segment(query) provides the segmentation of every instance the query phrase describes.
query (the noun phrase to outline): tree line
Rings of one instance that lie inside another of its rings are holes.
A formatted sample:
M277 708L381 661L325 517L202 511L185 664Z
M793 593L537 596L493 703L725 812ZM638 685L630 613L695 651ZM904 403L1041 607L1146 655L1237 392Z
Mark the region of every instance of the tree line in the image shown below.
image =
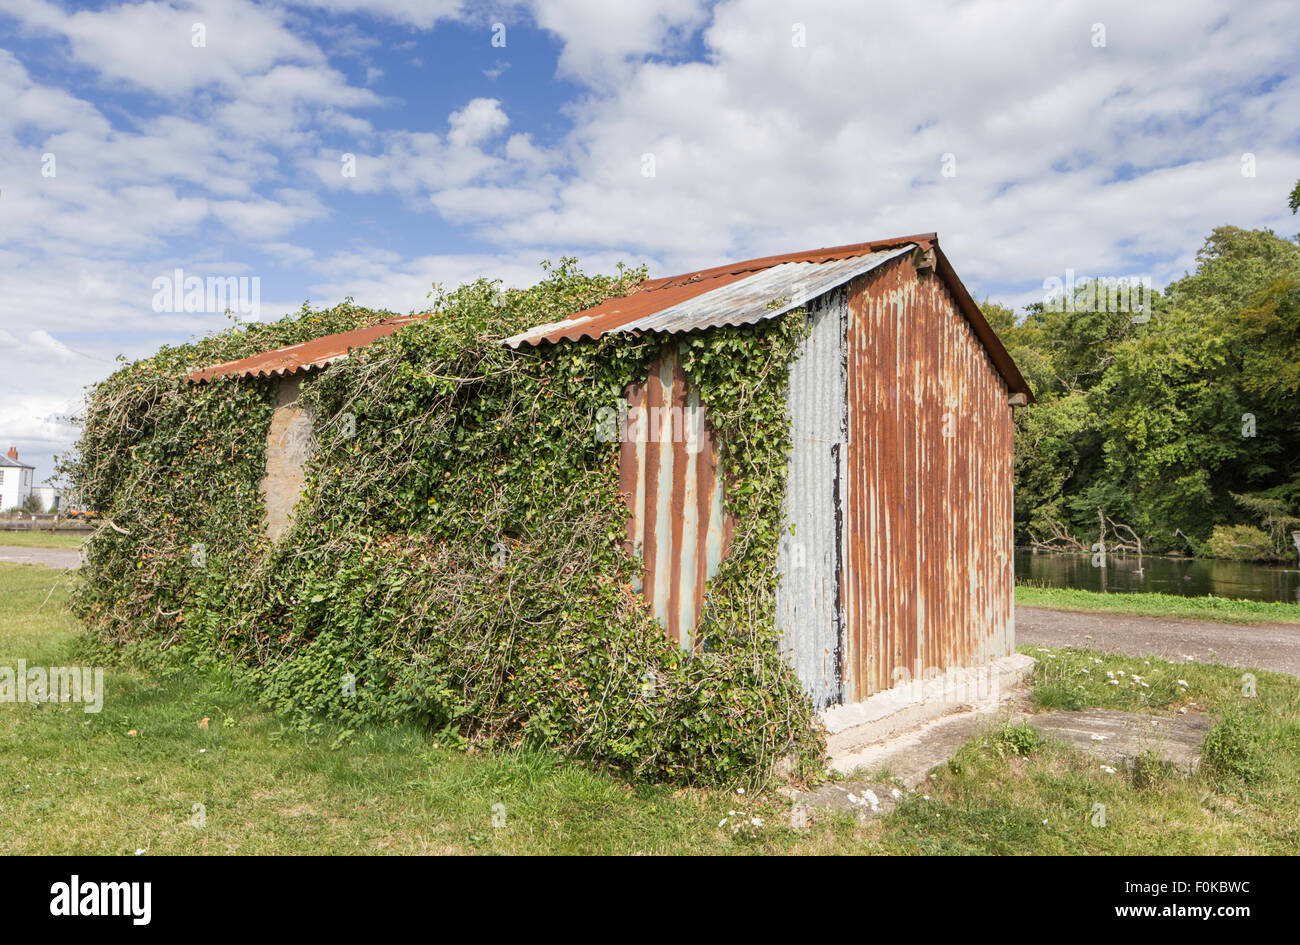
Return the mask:
M1009 307L988 302L983 309L1034 390L1037 403L1016 412L1015 503L1017 542L1078 550L1091 547L1102 531L1148 550L1245 559L1295 558L1292 532L1300 528L1300 243L1271 232L1224 226L1212 230L1197 255L1194 270L1159 291L1128 293L1095 280L1067 287L1064 296L1029 305L1019 320ZM1293 212L1300 206L1300 182L1290 199ZM1123 304L1139 296L1143 305Z

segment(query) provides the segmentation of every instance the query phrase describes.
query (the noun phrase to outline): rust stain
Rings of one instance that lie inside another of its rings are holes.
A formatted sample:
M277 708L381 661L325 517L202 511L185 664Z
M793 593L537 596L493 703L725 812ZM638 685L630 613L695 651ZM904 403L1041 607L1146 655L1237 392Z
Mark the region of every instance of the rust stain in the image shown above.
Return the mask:
M345 356L353 349L366 346L381 338L391 335L406 325L422 320L428 316L405 316L386 320L369 327L320 337L314 340L261 353L237 360L213 365L187 375L186 380L196 383L204 383L221 376L239 376L250 378L278 376L285 377L299 372L323 367Z
M945 281L917 271L907 256L870 273L850 289L848 340L848 400L849 434L846 465L845 568L842 577L847 615L845 701L858 701L901 682L960 666L977 665L1010 652L1013 629L1012 546L1012 420L1006 381Z
M688 649L694 646L694 631L701 617L706 584L724 558L732 524L722 509L722 491L715 444L707 423L707 411L687 379L675 348L650 367L646 380L627 388L628 420L619 452L619 484L630 513L626 539L628 552L639 555L642 562L640 590L669 636Z

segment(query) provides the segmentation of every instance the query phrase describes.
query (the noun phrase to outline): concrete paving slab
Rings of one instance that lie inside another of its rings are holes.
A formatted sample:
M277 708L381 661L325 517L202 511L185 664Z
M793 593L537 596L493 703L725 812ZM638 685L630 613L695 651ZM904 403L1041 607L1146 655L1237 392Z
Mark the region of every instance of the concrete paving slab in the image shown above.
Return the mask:
M1115 765L1132 761L1149 751L1185 772L1193 772L1199 763L1204 739L1211 725L1209 717L1202 713L1191 712L1169 716L1157 716L1100 709L1089 709L1080 711L1055 711L1017 716L1017 721L1023 720L1044 735L1061 741Z

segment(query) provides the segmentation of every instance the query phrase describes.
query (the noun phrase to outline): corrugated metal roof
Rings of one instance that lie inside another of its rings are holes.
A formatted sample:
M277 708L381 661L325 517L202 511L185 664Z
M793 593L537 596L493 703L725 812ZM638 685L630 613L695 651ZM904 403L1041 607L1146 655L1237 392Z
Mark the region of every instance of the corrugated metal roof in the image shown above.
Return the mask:
M561 322L538 326L505 341L513 349L525 344L533 345L546 341L593 339L613 331L670 330L640 327L641 319L665 313L676 306L740 281L748 282L755 274L789 263L823 264L868 256L880 251L909 246L927 247L935 240L935 233L778 255L734 263L680 275L643 281L629 296L613 298ZM780 313L764 311L768 318ZM690 327L713 327L699 323Z
M915 245L909 244L901 248L821 263L805 262L781 263L684 301L611 331L655 331L679 333L705 328L751 324L767 318L773 318L802 305L898 256L911 251Z
M368 345L381 338L391 335L404 326L420 320L427 316L407 316L389 319L369 327L325 336L306 342L261 353L237 360L214 365L190 374L186 379L200 384L221 376L239 376L251 378L291 375L301 371L323 368L332 362L346 357L350 350Z
M729 325L747 324L782 314L911 250L919 249L926 255L981 341L1012 394L1023 394L1032 403L1032 393L1019 371L937 245L937 234L931 233L765 257L641 283L630 295L611 299L560 322L540 325L505 340L511 348L565 340L596 339L607 333L660 331L672 333Z

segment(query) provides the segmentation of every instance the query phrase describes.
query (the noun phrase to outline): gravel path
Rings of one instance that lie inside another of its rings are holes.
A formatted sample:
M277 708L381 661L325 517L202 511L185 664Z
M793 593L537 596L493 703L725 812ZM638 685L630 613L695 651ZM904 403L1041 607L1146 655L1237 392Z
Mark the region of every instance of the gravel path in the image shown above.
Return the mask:
M79 568L81 561L81 552L77 549L58 549L25 547L0 545L0 561L13 563L36 564L59 569Z
M1138 656L1155 655L1176 661L1217 662L1238 667L1264 669L1300 676L1300 624L1276 623L1252 624L1227 624L1193 620L1051 610L1042 608L1016 607L1016 641L1018 645L1073 646Z

